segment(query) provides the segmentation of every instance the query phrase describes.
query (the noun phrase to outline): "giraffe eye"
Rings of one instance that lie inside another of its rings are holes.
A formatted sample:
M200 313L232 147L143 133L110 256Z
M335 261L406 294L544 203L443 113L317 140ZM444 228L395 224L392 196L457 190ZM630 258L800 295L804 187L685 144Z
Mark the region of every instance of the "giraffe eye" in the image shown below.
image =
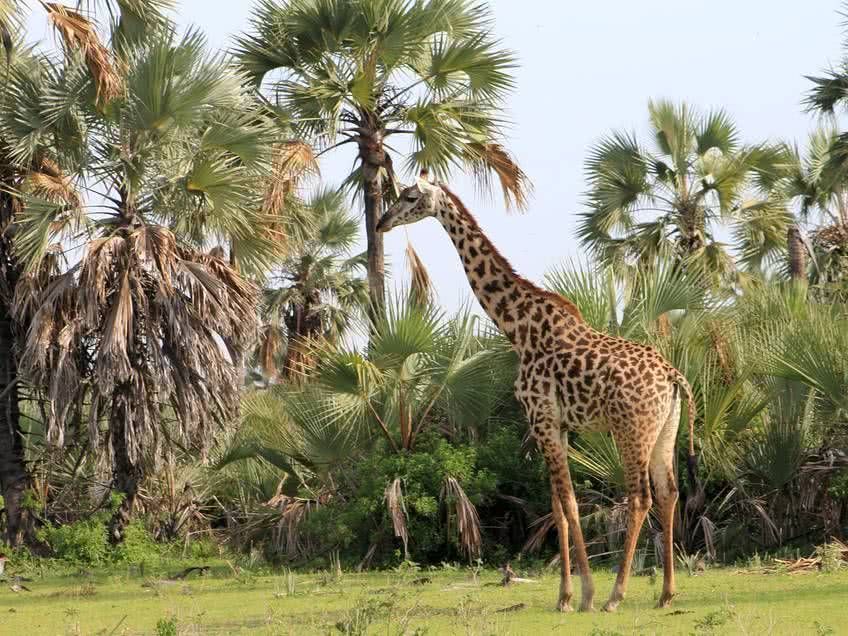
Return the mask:
M418 199L415 197L411 196L407 196L403 198L408 202L414 202Z

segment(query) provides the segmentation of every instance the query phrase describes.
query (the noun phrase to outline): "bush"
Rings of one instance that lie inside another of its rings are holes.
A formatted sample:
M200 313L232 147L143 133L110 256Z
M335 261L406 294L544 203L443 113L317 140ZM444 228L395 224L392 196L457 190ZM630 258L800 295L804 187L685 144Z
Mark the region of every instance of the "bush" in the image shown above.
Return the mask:
M168 546L156 543L141 520L132 521L126 528L124 542L113 548L109 543L107 529L108 513L103 513L82 521L61 525L48 525L39 531L39 538L51 548L55 557L75 566L92 567L113 563L134 564L152 564L158 562L167 550Z
M394 538L385 500L386 486L396 478L401 478L404 503L408 516L407 522L410 555L415 561L439 563L447 557L463 559L453 533L449 534L445 521L446 511L441 499L442 488L447 477L455 477L475 507L484 504L497 487L497 479L490 471L478 468L475 448L464 445L454 445L435 435L420 436L416 451L407 453L374 452L352 467L349 482L357 487L344 501L334 501L313 511L300 528L307 535L316 552L332 548L338 549L349 556L349 562L358 561L375 542L380 548L372 564L396 564L403 556L399 541Z
M156 636L177 636L178 632L177 625L177 620L175 616L172 616L167 618L161 618L157 621L156 630Z
M39 531L39 539L47 543L52 549L56 557L74 564L86 566L102 565L109 560L110 550L107 539L107 531L105 521L102 517L95 517L90 519L60 526L48 525Z
M136 520L131 522L125 530L124 541L115 548L113 557L116 562L139 564L149 564L157 561L162 557L163 547L155 542L141 521Z

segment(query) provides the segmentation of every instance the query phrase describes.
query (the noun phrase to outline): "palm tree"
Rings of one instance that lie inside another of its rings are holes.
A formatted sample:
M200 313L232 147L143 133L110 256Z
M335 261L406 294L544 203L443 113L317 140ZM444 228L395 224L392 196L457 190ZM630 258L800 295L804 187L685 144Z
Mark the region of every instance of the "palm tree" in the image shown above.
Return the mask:
M357 147L356 166L345 185L363 193L368 261L369 298L374 310L379 312L385 303L383 238L375 230L385 202L395 197L396 178L389 141L396 136L409 136L413 147L405 166L416 172L423 167L445 176L453 166L469 167L485 187L493 174L499 179L506 199L521 207L526 203L527 179L503 147L504 120L499 111L514 82L509 74L516 61L490 34L491 17L486 5L450 0L261 0L254 16L252 32L239 38L236 52L244 69L259 87L271 71L282 70L282 78L272 82L276 105L290 114L303 136L314 139L325 151L349 144Z
M263 312L264 325L258 354L265 378L273 379L276 374L276 355L281 343L285 340L285 357L282 365L284 378L289 381L299 379L312 366L308 354L310 342L320 338L336 342L367 304L367 283L356 274L365 264L364 255L351 255L358 238L358 222L345 210L342 194L336 191L322 190L306 204L310 221L301 227L298 237L291 240L288 254L278 272L271 279L271 286L266 290Z
M848 264L844 256L848 250L848 172L845 168L841 137L837 130L830 126L824 126L810 135L806 153L802 155L798 148L787 148L783 168L775 184L782 189L786 198L797 203L800 220L798 227L791 228L790 233L798 234L795 243L790 242L790 272L793 278L806 278L800 264L806 261L808 251L812 259L811 282L822 288L840 285L845 279L844 269ZM809 243L801 228L812 223L816 226L810 233Z
M503 338L492 334L488 327L480 325L478 318L465 311L450 320L431 303L425 303L415 294L389 303L385 315L376 322L367 355L349 346L321 347L314 381L338 406L332 417L347 422L356 430L363 430L382 438L386 445L395 452L413 451L422 432L438 430L453 440L465 435L472 436L509 397L516 370L516 358Z
M761 188L752 188L760 173L770 174L771 164L779 154L778 150L760 146L742 147L735 124L726 113L720 110L701 115L684 103L675 105L667 101L651 101L648 108L654 149L645 146L632 134L615 132L598 143L591 151L586 167L589 182L588 211L583 214L578 231L582 241L592 250L602 264L621 267L654 263L662 251L670 251L708 276L713 285L728 284L735 273L734 257L714 235L718 225L731 224L742 261L749 269L757 269L772 262L783 249L790 217L781 201Z
M473 438L511 396L517 364L504 338L494 336L468 313L449 319L419 296L391 302L374 327L374 334L366 355L342 343L319 343L316 347L318 364L302 385L279 385L244 396L242 426L219 457L219 466L246 459L277 467L284 482L282 488L291 495L298 492L329 493L344 501L358 485L349 483L350 466L371 456L394 457L401 463L416 451L416 445L427 431L457 440ZM455 476L445 475L440 498L451 508L448 515L460 518L457 527L461 545L469 554L479 551L480 529L476 511ZM382 487L395 535L407 542L406 515L399 480L392 478Z
M13 548L24 542L31 547L37 547L33 512L21 505L26 492L33 480L25 462L25 433L21 425L21 403L26 397L26 383L18 376L19 339L28 331L28 317L15 316L13 309L16 290L20 282L26 285L39 278L38 274L27 276L16 248L16 221L24 204L15 191L25 182L52 198L72 202L77 196L48 146L50 141L41 137L29 140L32 147L29 162L18 161L14 156L8 132L0 127L0 431L0 482L6 515L6 541ZM21 44L20 6L16 2L2 1L0 5L0 36L3 44L0 76L5 87L14 77L45 72L43 60Z
M172 26L161 22L130 37L113 37L114 50L101 45L93 25L78 13L49 5L66 50L62 64L48 64L41 73L16 73L7 85L7 99L0 117L11 156L20 166L33 163L36 139L74 139L73 151L62 155L79 196L72 200L55 196L42 182L29 178L18 190L25 205L17 221L16 248L29 274L45 270L50 250L62 254L68 265L48 272L49 284L18 286L15 310L32 318L20 365L34 384L43 388L48 400L47 440L61 445L72 414L86 412L92 441L100 439L99 424L105 420L114 468L114 487L125 495L110 524L110 540L120 541L149 461L165 443L173 440L187 447L204 447L217 427L232 419L238 404L237 362L254 336L257 290L221 259L202 251L209 240L236 241L243 266L261 269L272 253L273 241L259 213L271 160L266 123L226 61L207 55L203 36L192 31L179 38ZM128 20L123 17L113 27L117 34Z

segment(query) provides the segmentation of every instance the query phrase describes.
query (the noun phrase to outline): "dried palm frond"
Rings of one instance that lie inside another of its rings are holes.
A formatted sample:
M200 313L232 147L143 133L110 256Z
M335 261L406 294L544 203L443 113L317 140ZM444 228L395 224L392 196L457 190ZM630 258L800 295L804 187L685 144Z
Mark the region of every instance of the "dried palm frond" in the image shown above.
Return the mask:
M547 513L532 522L530 526L533 530L522 547L520 553L522 554L526 552L533 553L538 552L541 548L546 538L552 529L555 528L556 523L552 513Z
M657 319L657 335L662 338L669 338L671 335L671 323L667 312L660 315Z
M53 279L59 275L64 261L63 247L59 244L54 244L47 247L44 255L40 260L37 267L23 274L18 281L14 290L14 298L12 306L15 307L15 314L22 324L28 324L38 309L42 295Z
M272 173L264 196L263 210L266 214L277 216L281 214L284 208L287 196L297 187L298 182L305 177L319 174L319 168L312 146L302 141L292 140L277 145L273 150L272 165Z
M52 202L64 202L73 208L78 208L81 204L81 197L73 185L71 178L63 174L58 165L50 159L43 158L39 170L28 173L27 178L28 189L34 194Z
M80 13L58 3L43 3L50 19L68 51L81 51L96 86L96 100L99 105L104 105L123 94L123 82L110 51L102 44L93 23Z
M121 409L128 419L122 427L130 463L139 462L143 451L155 451L168 404L177 421L174 433L184 445L202 449L209 445L215 430L235 416L239 394L232 351L243 352L254 337L257 289L218 259L178 247L172 233L164 227L145 226L90 241L80 262L65 273L53 277L39 298L21 358L21 368L37 386L45 386L50 409L46 423L48 439L62 444L67 411L85 390L90 400L91 425L95 431L98 417L123 417L115 409L115 391L120 387L123 397Z
M732 383L734 379L734 368L731 351L727 338L722 331L720 325L716 322L711 322L708 326L708 330L713 349L715 351L724 381L728 385Z
M402 540L404 548L404 559L409 559L408 548L408 534L406 521L407 515L401 487L401 482L400 478L396 478L386 487L384 497L389 512L392 519L394 535Z
M411 275L411 284L410 293L412 298L421 303L425 303L432 299L432 282L426 268L411 243L407 243L406 254L407 260Z
M528 177L503 146L497 143L479 143L470 145L471 163L475 178L486 188L489 184L492 171L497 176L503 193L505 203L508 208L515 208L521 212L527 209L528 201L531 185Z
M442 488L442 497L447 503L449 508L453 504L460 544L462 549L470 559L480 555L482 544L480 522L476 508L468 498L458 481L452 477L447 477Z
M263 375L270 381L277 379L276 357L281 343L280 330L278 326L273 324L268 324L260 332L259 362Z
M304 542L304 538L300 531L300 527L310 513L320 505L318 501L288 496L279 492L282 485L281 483L277 493L267 504L277 507L281 512L279 520L274 529L273 538L275 545L291 559L307 555L310 551L310 546Z
M813 241L816 246L824 251L843 250L848 249L848 228L838 224L827 226L820 229L813 233Z

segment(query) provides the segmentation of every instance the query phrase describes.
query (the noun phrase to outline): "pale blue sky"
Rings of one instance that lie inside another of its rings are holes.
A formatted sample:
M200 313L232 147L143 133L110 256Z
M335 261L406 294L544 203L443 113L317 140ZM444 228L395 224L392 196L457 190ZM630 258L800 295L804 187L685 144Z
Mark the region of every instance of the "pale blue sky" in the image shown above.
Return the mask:
M841 34L838 0L640 0L595 0L588 2L529 0L491 0L498 35L518 54L517 89L508 106L514 124L509 145L536 187L527 215L506 215L500 197L479 200L469 182L458 176L453 184L486 231L519 272L539 282L548 269L580 253L573 233L584 190L583 162L590 145L614 127L644 131L648 98L667 97L705 108L723 107L735 118L746 142L780 138L802 142L816 122L802 111L801 99L810 85L803 75L815 74L840 58ZM407 281L403 255L408 236L431 273L440 301L451 310L469 298L468 285L450 242L437 222L431 219L387 235L386 245L396 281ZM228 46L232 36L246 28L251 1L185 0L179 4L178 22L200 26L214 45ZM337 184L355 157L345 147L323 164L323 177L329 184ZM32 34L43 33L45 20L39 7L29 19Z

